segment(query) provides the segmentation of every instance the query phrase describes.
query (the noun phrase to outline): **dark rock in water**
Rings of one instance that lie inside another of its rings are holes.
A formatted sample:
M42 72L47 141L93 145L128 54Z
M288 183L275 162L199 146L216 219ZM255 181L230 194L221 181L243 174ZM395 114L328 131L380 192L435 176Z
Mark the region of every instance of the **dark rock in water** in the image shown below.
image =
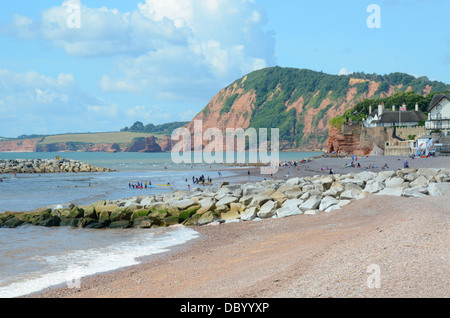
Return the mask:
M84 216L84 211L83 209L76 206L74 207L73 207L68 216L70 218L79 218Z
M39 226L50 227L56 227L60 225L61 219L57 216L53 216L55 217L48 218L45 220L39 223Z
M179 224L179 220L178 218L173 216L169 216L169 217L164 218L163 222L165 225L166 226L176 225Z
M133 225L133 227L142 228L151 228L154 222L153 223L153 219L147 216L139 218L138 218L134 220Z
M78 226L80 219L78 218L72 218L62 217L61 219L60 226L78 227Z
M34 225L39 225L47 220L52 218L52 215L48 212L43 212L36 215L30 215L30 217L29 221Z
M96 222L92 223L91 223L85 226L86 229L102 229L106 227L105 224L100 223Z
M2 226L4 227L11 228L15 228L20 226L26 223L20 220L15 217L10 217L12 218L5 219L7 220L3 222Z
M129 227L130 226L130 222L126 220L121 220L123 221L117 221L110 223L109 228L112 229L124 229Z
M81 228L87 227L89 225L93 223L96 223L97 220L92 218L80 218L78 223L78 227Z
M101 212L98 217L98 223L101 223L106 225L106 226L110 224L111 223L110 218L110 213L108 212Z

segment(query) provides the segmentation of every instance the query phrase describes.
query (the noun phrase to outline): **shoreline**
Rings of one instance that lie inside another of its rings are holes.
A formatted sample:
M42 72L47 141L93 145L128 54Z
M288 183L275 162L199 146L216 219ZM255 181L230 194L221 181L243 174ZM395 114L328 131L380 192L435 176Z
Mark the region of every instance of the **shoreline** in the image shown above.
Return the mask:
M300 240L310 239L312 245L315 240L325 241L318 245L318 250L327 249L329 244L341 245L344 236L335 237L339 241L331 243L327 240L328 236L334 237L336 228L345 227L344 232L354 235L366 244L371 242L363 239L360 235L368 229L374 231L373 225L380 222L389 222L388 213L383 209L383 205L388 205L390 210L397 209L398 218L396 226L403 226L404 215L412 212L417 206L428 207L428 202L432 203L432 209L422 214L420 222L426 222L425 214L434 219L435 214L444 219L444 225L448 220L448 211L446 203L450 197L402 198L370 195L364 199L353 201L341 210L331 213L320 213L314 216L300 215L282 219L264 219L259 221L226 223L222 225L214 224L190 227L201 235L193 240L172 248L167 252L140 258L141 264L83 278L81 290L72 290L65 288L51 288L24 297L54 298L58 297L192 297L183 292L172 294L172 289L176 288L168 282L159 286L158 291L151 292L142 287L142 283L151 272L161 270L166 263L179 262L194 262L199 254L206 263L213 263L217 265L213 258L218 258L227 263L235 263L248 267L244 262L248 257L248 253L253 254L255 249L250 249L247 253L237 252L238 258L232 251L240 245L230 239L242 239L247 244L253 245L255 237L262 237L265 249L270 251L271 255L276 255L278 251L268 247L267 243L275 238L274 245L278 241L284 241L283 236L300 236ZM288 171L291 175L284 180L295 177L303 173L311 173L326 163L333 164L335 169L339 169L343 162L348 162L349 158L322 158L310 166L305 166L303 170L292 167L283 167L273 177L282 177ZM450 168L449 159L441 158L420 159L424 162L415 161L416 165L444 164L445 168ZM359 213L368 207L374 210L377 220L364 220ZM377 162L388 161L390 165L404 163L397 157L379 157ZM314 233L314 236L307 235L303 237L291 228L295 224L301 227L305 227L306 233ZM121 287L120 282L124 283L128 278L139 282L131 287ZM207 297L200 289L190 286L194 291L195 297ZM210 270L205 269L211 281L222 280L212 274ZM238 297L259 297L259 294L249 294L241 292ZM366 157L357 159L364 164L368 160L375 162L374 157ZM399 202L409 207L406 211L398 210ZM393 224L384 224L389 228L393 239L397 233L392 232ZM258 168L249 168L252 176L257 174ZM325 297L313 294L303 294L302 297ZM183 276L183 284L195 284ZM405 229L408 239L412 239L414 234ZM270 256L271 260L270 264L279 262L276 257ZM217 252L221 246L225 246L224 255ZM225 294L219 297L236 297L236 294ZM296 296L284 290L288 298ZM448 289L444 289L444 293L437 296L447 295ZM261 297L273 297L272 292L266 295ZM347 172L361 172L343 168ZM289 261L288 255L283 255L285 261ZM231 253L231 260L224 256ZM422 224L417 229L421 228L430 225ZM247 167L242 172L245 178ZM356 295L342 295L339 297L347 297ZM271 233L266 232L267 227L271 229ZM213 283L203 281L207 286ZM360 220L362 226L354 220ZM367 228L362 232L362 227ZM228 277L232 280L236 278ZM179 275L175 276L180 279Z
M448 247L448 229L442 228L442 224L448 224L449 216L441 209L446 208L450 195L441 197L408 199L383 197L382 207L378 197L372 196L352 203L338 213L324 214L313 216L301 215L286 219L271 219L254 222L229 223L218 226L204 226L194 230L201 234L198 238L163 253L143 258L141 264L83 278L80 289L51 288L20 298L225 298L320 297L448 297L448 280L441 277L448 263L448 256L443 258ZM367 267L372 264L379 264L383 273L382 287L376 290L366 286ZM361 210L367 206L372 207L361 215ZM421 209L423 213L412 213L415 208ZM403 212L398 205L403 205L408 208ZM433 209L425 210L430 205Z

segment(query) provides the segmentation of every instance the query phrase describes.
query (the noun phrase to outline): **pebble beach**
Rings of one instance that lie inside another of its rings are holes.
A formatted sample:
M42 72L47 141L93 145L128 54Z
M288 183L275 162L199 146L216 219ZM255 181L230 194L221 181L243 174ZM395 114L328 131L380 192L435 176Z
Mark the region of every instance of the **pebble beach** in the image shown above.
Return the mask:
M244 222L213 223L191 227L200 234L196 239L172 249L168 252L142 259L142 264L115 271L83 278L80 288L53 288L26 297L55 298L59 297L102 298L214 298L325 297L449 297L449 277L447 268L449 263L449 206L450 192L442 195L410 197L383 195L371 193L358 200L353 200L338 210L311 215L304 213L284 218L267 218ZM321 158L294 166L288 163L270 178L283 180L328 174L331 168L334 174L360 173L364 171L376 173L382 172L386 163L391 171L402 169L404 160L408 159L410 169L431 168L450 169L450 159L443 157L412 160L404 157L363 157L358 159L362 168L343 168L352 158ZM369 283L372 268L379 269L379 286L374 287ZM245 182L247 172L246 168L237 182ZM251 177L258 175L259 168L251 168ZM271 176L258 176L265 179Z

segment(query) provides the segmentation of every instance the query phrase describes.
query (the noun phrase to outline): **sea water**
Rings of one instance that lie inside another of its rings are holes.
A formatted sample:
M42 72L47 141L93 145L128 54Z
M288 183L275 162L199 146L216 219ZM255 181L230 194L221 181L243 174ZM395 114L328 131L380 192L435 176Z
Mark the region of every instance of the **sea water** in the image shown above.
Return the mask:
M198 233L192 229L181 227L158 229L94 230L63 227L49 228L30 226L25 226L14 229L0 228L0 297L16 297L40 291L51 286L64 284L68 287L76 287L80 278L137 264L139 257L162 253L177 245L185 243L198 237ZM192 185L192 177L204 176L212 178L237 176L238 172L228 166L203 164L185 164L177 165L172 163L170 154L164 153L151 154L131 153L0 153L0 159L51 159L57 156L116 170L116 172L94 173L36 174L0 175L0 213L7 211L26 211L48 206L89 205L99 200L111 200L127 198L139 195L149 195L177 190L186 190ZM129 189L128 184L151 181L153 185L170 183L171 187L156 187L143 190ZM316 153L286 153L280 155L280 160L299 160L317 155ZM258 181L257 177L252 177L252 181Z

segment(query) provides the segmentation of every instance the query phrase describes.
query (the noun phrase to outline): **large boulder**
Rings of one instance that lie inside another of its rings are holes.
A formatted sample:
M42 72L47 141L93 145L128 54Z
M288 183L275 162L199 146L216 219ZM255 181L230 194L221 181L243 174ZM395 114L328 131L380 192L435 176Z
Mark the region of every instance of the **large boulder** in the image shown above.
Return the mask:
M244 211L240 213L241 220L246 221L250 221L256 218L257 216L257 211L258 211L257 207L250 207L244 210Z
M257 216L261 218L269 218L273 217L276 213L277 209L277 203L273 201L269 200L262 205L259 211L258 213L257 211Z
M330 207L334 205L336 205L340 202L337 199L331 196L327 196L321 200L321 202L319 206L319 210L324 211L328 209Z
M365 188L364 187L364 192L373 193L377 193L385 188L385 187L384 183L376 180L370 180L372 181L368 181Z
M297 205L283 205L282 207L276 210L277 217L281 218L286 217L303 214L303 211L300 210Z
M319 196L311 196L310 198L299 206L300 210L304 212L310 210L314 210L318 209L319 206L321 201L321 197Z
M240 200L236 197L228 196L219 200L216 204L216 206L227 205L231 204L232 203L238 202Z
M444 195L450 193L450 183L430 183L428 187L428 193L432 196L439 196Z
M188 208L197 204L198 203L191 199L186 199L182 200L173 200L169 201L169 205L171 206L179 209L182 210L188 209Z
M396 196L402 196L403 194L403 190L398 188L391 188L387 187L385 188L376 194L379 195Z

